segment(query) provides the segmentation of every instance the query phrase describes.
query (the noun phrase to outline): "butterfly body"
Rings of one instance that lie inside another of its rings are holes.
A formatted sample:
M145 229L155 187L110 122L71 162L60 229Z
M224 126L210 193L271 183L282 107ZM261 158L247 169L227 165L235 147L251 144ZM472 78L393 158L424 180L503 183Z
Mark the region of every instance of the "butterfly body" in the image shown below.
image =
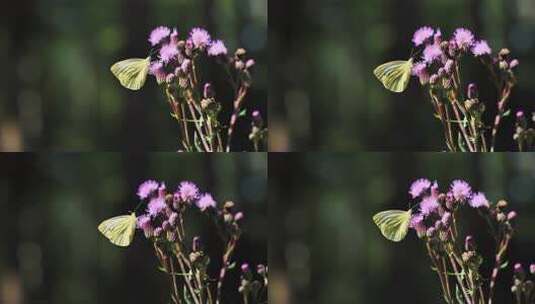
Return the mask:
M123 60L116 63L111 67L111 71L124 87L133 90L139 90L144 84L149 71L150 61L150 56L144 59L140 58L135 58Z
M125 247L129 246L133 239L136 227L136 217L134 212L129 215L124 215L111 218L104 221L98 226L98 230L113 244L121 247Z
M413 60L412 58L406 61L394 61L383 64L379 66L374 70L374 74L377 78L384 86L387 89L393 92L398 93L405 91L408 86L410 78L413 65Z
M380 230L383 236L389 240L396 242L403 240L407 234L412 213L411 209L407 211L403 210L387 210L378 213L373 216L373 220Z

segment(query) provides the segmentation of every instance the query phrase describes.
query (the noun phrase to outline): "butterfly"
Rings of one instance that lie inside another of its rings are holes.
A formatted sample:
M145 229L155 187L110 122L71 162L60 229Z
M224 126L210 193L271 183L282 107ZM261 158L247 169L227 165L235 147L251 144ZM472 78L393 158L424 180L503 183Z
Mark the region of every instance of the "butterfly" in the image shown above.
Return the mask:
M379 66L374 70L374 74L377 78L384 86L387 89L393 92L399 93L404 91L408 86L413 65L413 60L412 58L407 61L394 61L383 64Z
M104 221L98 226L98 230L115 245L122 247L126 247L129 246L133 239L135 231L136 225L136 217L134 212L129 215L118 216L108 219Z
M403 210L387 210L378 213L373 216L373 220L380 230L384 237L391 241L398 242L404 239L407 234L412 213L412 210L405 211Z
M149 71L150 60L150 56L144 59L138 58L127 59L116 63L111 66L111 71L114 75L120 82L123 86L131 90L139 90L144 84Z

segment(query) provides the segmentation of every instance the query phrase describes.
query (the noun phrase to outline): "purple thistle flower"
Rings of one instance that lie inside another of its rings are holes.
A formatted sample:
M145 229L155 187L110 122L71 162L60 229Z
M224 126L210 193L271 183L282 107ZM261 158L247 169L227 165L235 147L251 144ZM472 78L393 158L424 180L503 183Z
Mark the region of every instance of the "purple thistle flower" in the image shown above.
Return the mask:
M427 66L425 63L421 62L414 64L412 71L412 75L419 77L420 83L423 85L427 84L429 81L430 76L428 72L427 71Z
M459 201L463 201L469 198L471 194L471 189L470 185L466 182L462 180L454 180L451 185L451 186L450 190L454 198Z
M167 63L169 62L179 54L179 52L177 46L173 44L169 43L162 46L159 53L160 54L160 58L163 63Z
M437 200L437 199L431 196L428 196L423 199L420 204L420 211L421 213L424 217L436 212L440 207L440 205Z
M140 229L145 229L151 225L150 219L151 218L146 215L142 215L137 218L137 228Z
M515 211L510 211L507 215L507 220L511 221L512 220L516 218L517 214Z
M482 40L475 43L472 49L472 52L476 57L485 55L489 55L493 52L492 51L486 40Z
M423 44L423 43L434 35L434 31L432 28L428 26L424 26L416 31L413 36L412 40L415 46L419 46Z
M167 76L162 63L158 61L152 62L149 68L149 74L154 75L158 83L162 83L166 78Z
M461 49L467 50L472 47L472 46L474 42L474 36L471 31L464 28L458 28L454 33L454 39L457 46Z
M531 274L535 274L535 264L531 264L530 267L530 272Z
M475 193L471 198L469 202L469 205L474 208L478 208L482 207L489 208L489 203L486 197L483 192L477 192L479 193Z
M190 203L199 198L199 190L197 186L193 183L188 181L183 181L185 182L181 182L178 188L178 193L179 197L182 201Z
M212 42L209 47L208 50L208 55L210 56L214 56L227 55L227 49L223 41L219 40L215 40L217 41Z
M513 59L509 64L509 68L512 69L513 69L519 65L519 60L515 59Z
M235 214L234 219L236 221L240 221L242 218L243 220L244 214L241 212L239 212Z
M153 234L153 228L151 222L150 217L146 215L141 215L141 216L137 218L137 227L138 229L142 229L144 233L147 238L151 237Z
M190 37L192 43L193 43L194 47L202 49L209 45L211 40L211 38L209 34L205 29L199 28L194 28L191 30Z
M164 197L160 197L153 198L149 203L147 209L148 214L153 217L155 217L167 208Z
M140 198L140 199L144 199L148 197L155 191L159 188L159 184L156 181L152 180L147 180L140 185L138 189L137 194Z
M209 194L203 194L197 202L196 204L198 208L199 208L203 211L210 207L214 208L216 207L216 203L212 196Z
M428 180L424 178L420 178L412 183L410 189L409 194L414 198L420 197L421 195L431 187L431 182Z
M426 234L427 228L425 225L423 215L419 214L415 214L411 217L410 226L410 227L414 229L416 232L418 236L422 236Z
M155 28L151 33L148 41L150 42L152 46L154 46L161 42L163 39L170 35L171 32L169 28L164 26L160 26L160 27Z
M423 57L422 55L423 60L427 63L432 63L437 60L441 58L443 54L439 44L431 44L426 46L423 52Z

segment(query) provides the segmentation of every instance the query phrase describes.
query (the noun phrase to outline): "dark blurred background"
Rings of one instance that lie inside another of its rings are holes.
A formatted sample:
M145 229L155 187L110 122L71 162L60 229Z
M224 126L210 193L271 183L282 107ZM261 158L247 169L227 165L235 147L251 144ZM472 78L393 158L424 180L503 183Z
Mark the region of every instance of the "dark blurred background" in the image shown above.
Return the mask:
M444 149L442 134L438 120L432 117L432 107L418 81L413 78L407 91L402 94L389 93L371 73L375 67L384 62L409 58L412 46L411 41L414 30L424 25L440 27L446 38L458 27L468 27L479 37L488 40L495 52L507 46L522 63L516 71L519 82L511 98L513 109L521 107L527 112L535 110L535 78L531 74L535 68L535 1L531 0L358 0L295 0L291 1L271 0L269 6L270 77L270 150L279 151L335 150L340 151L369 150L439 151ZM468 75L465 79L477 82L488 108L494 107L496 96L484 69L469 61L463 69ZM498 135L498 145L502 150L513 151L512 129L505 129ZM505 122L511 125L511 117Z
M206 27L214 37L224 40L231 53L240 46L246 48L257 63L253 71L253 86L247 101L249 110L258 109L266 116L267 85L268 81L267 62L267 0L229 0L225 1L205 0L192 1L180 0L102 0L80 1L45 0L23 0L11 2L0 14L0 61L3 71L0 76L0 151L24 151L47 150L74 151L176 151L178 147L178 127L169 114L168 106L153 77L149 77L142 91L132 92L122 87L109 70L112 64L122 59L147 56L149 49L148 36L151 30L159 25L176 26L182 38L195 26ZM226 77L214 63L205 74L214 84L220 100L230 104L232 100L226 85ZM238 140L250 130L250 122L245 122L238 127L235 145L243 150L249 149L249 143ZM227 122L231 113L221 113Z
M386 240L372 221L372 216L381 210L407 208L409 200L408 190L412 181L421 177L437 180L442 191L446 191L452 180L461 178L468 181L475 191L484 191L491 202L506 198L511 209L518 212L516 234L510 247L509 266L519 261L526 267L535 260L535 155L525 154L450 155L435 153L406 154L368 153L347 154L339 153L309 153L305 155L293 154L270 154L269 159L269 215L271 231L269 237L270 285L270 301L277 304L296 303L410 303L418 304L442 303L439 280L431 269L424 245L411 230L404 242L396 243ZM493 240L487 232L487 225L473 212L467 210L461 226L474 235L480 252L494 252ZM512 303L513 298L510 292L512 273L509 269L499 277L496 303ZM491 255L482 267L484 274L488 277L494 259Z
M190 180L198 184L201 191L210 192L219 203L232 199L245 214L243 225L244 232L237 248L235 259L238 263L247 262L254 264L267 263L267 155L258 153L206 156L168 153L142 154L93 153L87 154L10 154L2 153L0 157L0 211L1 216L0 229L0 303L7 304L31 303L169 303L169 278L157 269L157 262L150 244L139 231L130 247L125 249L114 246L96 230L102 220L129 212L139 203L136 194L138 184L149 178L163 181L173 190L181 180ZM188 231L196 231L203 238L207 251L211 254L214 267L220 262L222 245L209 222L187 218L186 223ZM224 287L224 303L238 303L239 270L230 271L227 283Z

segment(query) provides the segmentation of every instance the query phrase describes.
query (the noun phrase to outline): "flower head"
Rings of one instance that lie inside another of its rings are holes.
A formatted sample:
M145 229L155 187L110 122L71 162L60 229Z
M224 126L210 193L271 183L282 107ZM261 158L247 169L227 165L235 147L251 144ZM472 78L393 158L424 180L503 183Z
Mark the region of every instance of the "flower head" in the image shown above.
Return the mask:
M138 189L137 194L140 198L140 199L144 199L150 196L154 191L158 190L159 186L159 185L156 181L152 180L147 180L140 185Z
M216 207L216 203L212 196L209 194L203 194L197 202L196 204L198 208L199 208L203 211L210 207L214 208Z
M227 49L223 41L219 40L215 40L217 41L212 42L209 47L208 50L208 55L210 56L214 56L227 55Z
M424 178L420 178L412 183L410 189L409 194L414 198L420 197L421 195L431 187L431 182L428 180Z
M437 200L437 199L431 196L428 196L423 199L420 204L420 211L421 213L424 217L436 212L440 207L440 205Z
M190 38L194 46L194 47L202 49L206 47L210 44L211 38L209 34L205 29L199 28L193 28L190 34Z
M153 217L155 217L167 208L164 197L162 197L158 196L158 197L151 199L151 200L148 205L147 210L148 214Z
M163 63L167 63L169 62L179 54L179 52L177 46L173 44L169 43L162 46L159 53L160 54L160 58Z
M430 76L427 70L427 66L425 63L421 62L414 64L412 71L412 75L419 77L420 83L423 85L427 84L429 82L429 78Z
M463 201L469 198L471 194L471 189L470 185L466 182L462 180L454 180L451 185L450 190L453 196L456 200Z
M473 45L474 41L474 36L471 31L463 28L458 28L454 33L454 39L457 46L461 49L468 50Z
M489 55L493 52L492 51L486 40L483 40L476 42L472 48L472 52L476 57L485 55Z
M441 58L443 54L439 44L430 44L425 47L422 58L423 58L424 62L429 63L431 63Z
M149 73L154 76L157 80L158 83L165 81L167 75L163 67L163 66L162 62L156 61L152 63L151 64L149 68Z
M199 190L197 186L193 183L188 181L183 181L185 182L181 182L178 188L178 194L180 199L185 202L189 202L190 203L199 198Z
M434 31L432 28L428 26L424 26L416 31L413 36L412 40L415 46L419 46L423 44L423 43L434 35Z
M155 28L151 33L149 38L149 42L150 42L152 46L154 46L161 42L163 39L169 36L171 32L169 28L164 26L162 26Z
M410 227L414 229L417 232L418 236L424 236L427 230L427 227L425 226L424 219L423 215L419 214L415 214L411 217L410 226Z
M489 208L489 203L487 199L484 194L485 193L477 192L479 193L475 193L471 198L469 202L469 205L474 208L478 208L482 207Z
M137 228L141 229L145 229L149 227L151 224L151 222L150 217L149 217L146 215L142 215L137 218Z

